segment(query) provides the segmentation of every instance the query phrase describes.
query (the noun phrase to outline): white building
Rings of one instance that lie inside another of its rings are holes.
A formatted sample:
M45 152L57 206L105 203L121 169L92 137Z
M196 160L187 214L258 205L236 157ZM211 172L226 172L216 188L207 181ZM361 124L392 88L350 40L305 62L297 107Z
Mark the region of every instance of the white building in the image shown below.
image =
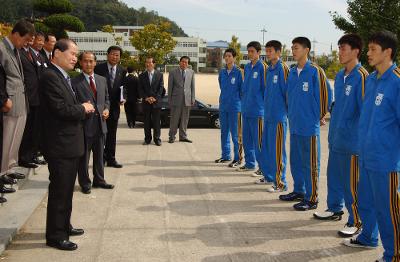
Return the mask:
M114 34L102 32L68 32L68 36L78 44L80 51L91 51L96 54L98 61L105 61L106 59L108 46L116 45L116 38L121 38L122 40L119 44L123 50L129 51L132 56L138 56L138 51L131 45L130 38L135 31L143 29L143 26L113 26ZM190 57L191 62L196 63L197 67L197 71L201 68L206 67L206 41L200 38L194 37L173 37L177 42L177 44L170 56L174 56L178 59L182 56L186 56Z

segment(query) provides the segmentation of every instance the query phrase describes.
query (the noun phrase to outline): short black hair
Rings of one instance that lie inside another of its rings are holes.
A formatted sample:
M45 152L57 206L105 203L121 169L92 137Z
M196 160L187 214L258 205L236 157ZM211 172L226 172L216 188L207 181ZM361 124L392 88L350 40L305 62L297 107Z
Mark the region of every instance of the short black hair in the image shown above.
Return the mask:
M76 45L77 45L73 40L69 39L63 39L65 38L58 40L55 45L52 52L52 56L54 57L54 54L56 50L61 50L59 51L64 52L69 49L70 42Z
M85 54L89 54L93 55L95 61L97 61L97 58L94 52L90 51L84 51L80 53L78 59L80 61L82 61L83 57Z
M134 72L134 68L132 66L128 66L127 69L128 74L129 73L133 73Z
M292 44L299 44L304 48L309 48L311 51L311 41L306 37L304 37L300 36L302 37L297 37L292 40Z
M35 36L36 37L41 37L45 38L45 34L41 31L36 31Z
M257 41L252 41L248 43L247 48L248 49L251 47L255 48L257 52L261 51L261 44Z
M359 58L360 58L362 49L363 47L363 43L361 38L358 34L350 33L342 36L338 41L338 45L341 45L346 44L350 46L352 50L357 49L359 50L358 57Z
M122 56L123 51L121 47L117 46L113 45L115 46L110 46L107 50L107 54L110 54L110 52L115 50L119 51L121 56Z
M275 52L282 51L282 45L280 41L276 40L270 40L272 41L268 41L265 46L267 48L274 48Z
M51 36L55 38L57 37L53 34L51 33L49 33L45 35L45 42L48 42L49 41L49 37Z
M179 61L181 62L183 59L187 59L189 64L190 62L190 57L188 56L182 56Z
M368 43L373 43L378 45L381 46L381 47L383 51L389 48L392 50L391 57L392 60L394 60L396 56L397 52L398 42L397 36L393 33L389 31L385 30L384 30L372 34L368 39Z
M17 33L19 33L20 36L23 37L28 34L32 36L35 35L35 30L34 26L31 22L26 19L21 19L15 24L11 32L12 34Z
M224 57L226 53L231 53L233 57L236 57L237 54L235 49L231 48L227 48L224 52Z

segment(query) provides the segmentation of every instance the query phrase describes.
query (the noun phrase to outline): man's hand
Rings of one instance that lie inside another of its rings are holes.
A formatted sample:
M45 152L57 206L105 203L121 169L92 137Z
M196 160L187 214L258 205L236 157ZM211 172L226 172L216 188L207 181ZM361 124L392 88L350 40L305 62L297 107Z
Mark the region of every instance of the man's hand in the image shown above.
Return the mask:
M94 106L90 103L90 101L86 102L81 105L84 107L86 115L87 114L95 112Z
M12 107L12 101L9 99L7 99L3 106L1 110L2 112L6 112L5 113L10 111Z
M325 126L326 125L326 121L325 118L322 118L320 121L320 126Z
M108 119L109 115L109 111L110 110L107 109L103 110L102 116L104 121L105 120Z

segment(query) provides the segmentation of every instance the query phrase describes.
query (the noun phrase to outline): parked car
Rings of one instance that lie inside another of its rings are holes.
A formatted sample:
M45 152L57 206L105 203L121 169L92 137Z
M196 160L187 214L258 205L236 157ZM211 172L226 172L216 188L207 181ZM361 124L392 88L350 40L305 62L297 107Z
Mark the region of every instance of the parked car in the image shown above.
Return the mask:
M191 110L190 115L188 126L190 127L199 126L207 126L215 128L220 128L219 111L218 106L213 106L209 104L204 103L196 99L194 105ZM161 125L168 128L170 120L170 110L168 102L168 96L163 97L161 102L162 106L161 111ZM138 110L137 116L136 120L140 122L144 122L144 116L142 110ZM141 108L141 102L138 102L138 108Z

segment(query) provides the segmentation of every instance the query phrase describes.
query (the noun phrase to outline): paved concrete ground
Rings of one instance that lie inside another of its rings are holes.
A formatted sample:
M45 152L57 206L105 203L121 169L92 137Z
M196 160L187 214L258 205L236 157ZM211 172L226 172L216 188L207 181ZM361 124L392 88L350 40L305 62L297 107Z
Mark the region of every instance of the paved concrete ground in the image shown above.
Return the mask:
M16 238L0 259L7 261L136 261L140 262L155 261L190 261L213 262L244 261L252 262L265 261L373 261L381 256L382 249L368 250L352 249L341 245L342 239L338 238L336 233L346 222L320 222L311 218L313 212L297 212L292 210L292 204L278 201L276 194L266 193L263 186L253 184L254 179L247 174L238 173L221 164L214 164L213 160L219 156L219 129L189 129L189 137L194 140L193 144L180 143L170 144L165 142L161 147L141 145L143 138L143 129L128 129L122 124L118 134L118 160L124 164L123 169L106 168L106 180L117 185L113 191L94 189L91 195L84 195L76 188L72 221L74 226L84 228L86 232L83 236L71 238L80 246L76 252L59 251L45 246L44 236L46 208L46 198L37 208ZM320 210L325 209L326 189L326 162L327 158L326 127L322 133L323 148L320 187ZM162 129L162 139L167 140L167 129ZM290 190L292 181L289 174Z

